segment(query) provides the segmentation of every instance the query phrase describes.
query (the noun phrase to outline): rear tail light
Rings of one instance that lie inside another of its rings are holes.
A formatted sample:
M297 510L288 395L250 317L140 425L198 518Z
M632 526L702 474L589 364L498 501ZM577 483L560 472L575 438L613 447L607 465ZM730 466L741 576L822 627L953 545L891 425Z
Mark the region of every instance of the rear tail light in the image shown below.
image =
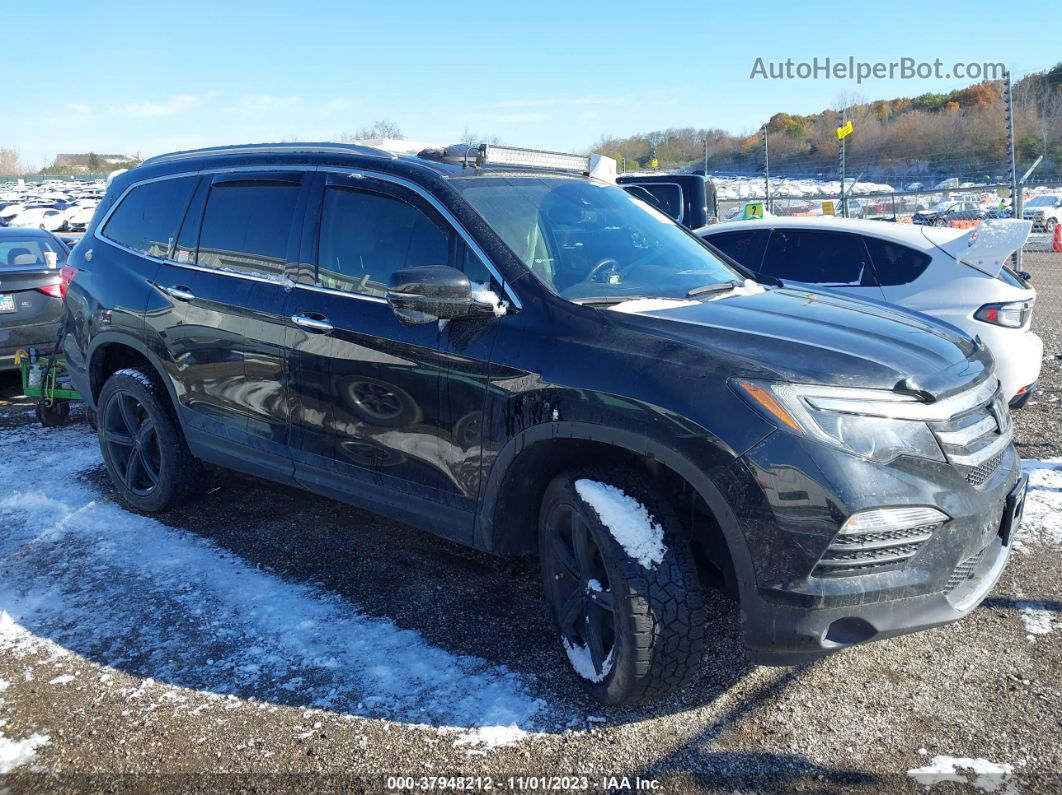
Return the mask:
M40 292L51 297L58 298L62 298L64 295L64 289L63 285L57 283L55 284L51 284L43 287L35 288Z
M60 271L60 282L58 286L59 290L59 296L65 299L69 286L77 275L78 269L69 265L64 265Z
M988 304L979 308L974 314L975 319L995 325L1011 328L1020 328L1026 325L1031 315L1032 303L1028 301Z

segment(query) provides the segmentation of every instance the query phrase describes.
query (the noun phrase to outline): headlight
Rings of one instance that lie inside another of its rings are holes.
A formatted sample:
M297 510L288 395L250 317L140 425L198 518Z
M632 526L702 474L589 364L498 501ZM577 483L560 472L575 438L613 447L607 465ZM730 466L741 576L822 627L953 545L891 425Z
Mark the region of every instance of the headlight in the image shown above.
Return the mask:
M934 436L924 421L901 418L921 403L915 397L883 390L864 389L739 380L730 383L760 412L781 429L881 463L888 463L903 454L942 462L946 460Z
M995 325L1011 328L1021 328L1028 322L1032 309L1032 302L1026 301L1016 302L987 304L979 308L974 314L975 319Z

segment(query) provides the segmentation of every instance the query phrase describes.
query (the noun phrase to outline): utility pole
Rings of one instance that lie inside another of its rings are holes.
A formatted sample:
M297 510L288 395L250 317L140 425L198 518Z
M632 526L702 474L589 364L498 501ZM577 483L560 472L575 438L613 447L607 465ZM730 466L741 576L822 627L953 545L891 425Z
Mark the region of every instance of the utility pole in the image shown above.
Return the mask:
M708 137L706 134L704 141L704 175L707 180L708 177L708 150L709 144Z
M764 156L765 200L765 209L771 212L771 196L770 187L769 164L768 133L767 124L763 126L764 149Z
M849 216L845 182L846 182L846 140L843 136L840 141L839 153L840 187L841 210L842 216L846 218ZM846 108L842 108L841 115L841 128L847 124L847 113Z
M1018 219L1023 218L1023 203L1022 186L1018 183L1015 150L1012 84L1010 72L1008 68L1005 74L1004 109L1007 128L1007 143L1009 155L1013 218ZM1021 271L1022 259L1022 250L1020 246L1014 253L1014 260L1015 270Z

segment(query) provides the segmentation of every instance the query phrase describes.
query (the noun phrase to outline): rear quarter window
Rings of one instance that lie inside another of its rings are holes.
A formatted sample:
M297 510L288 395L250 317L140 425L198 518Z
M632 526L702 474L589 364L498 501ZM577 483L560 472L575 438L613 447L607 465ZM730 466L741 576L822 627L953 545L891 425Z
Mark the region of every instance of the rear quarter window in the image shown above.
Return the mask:
M101 233L106 238L139 254L161 258L166 257L197 181L196 177L186 177L163 180L139 185L128 192L108 219Z
M931 262L931 257L924 253L903 245L873 237L864 237L864 241L870 253L880 286L898 286L908 284L921 276Z

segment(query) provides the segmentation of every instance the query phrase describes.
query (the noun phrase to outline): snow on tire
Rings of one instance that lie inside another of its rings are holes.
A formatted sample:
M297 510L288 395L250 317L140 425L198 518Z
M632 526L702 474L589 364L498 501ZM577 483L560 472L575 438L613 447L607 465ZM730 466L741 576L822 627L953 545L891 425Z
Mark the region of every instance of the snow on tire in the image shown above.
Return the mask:
M605 468L583 468L564 473L553 480L544 493L539 520L540 559L547 600L570 665L590 694L606 705L654 699L687 683L696 673L703 647L706 619L702 591L692 553L674 511L649 478L638 472Z

